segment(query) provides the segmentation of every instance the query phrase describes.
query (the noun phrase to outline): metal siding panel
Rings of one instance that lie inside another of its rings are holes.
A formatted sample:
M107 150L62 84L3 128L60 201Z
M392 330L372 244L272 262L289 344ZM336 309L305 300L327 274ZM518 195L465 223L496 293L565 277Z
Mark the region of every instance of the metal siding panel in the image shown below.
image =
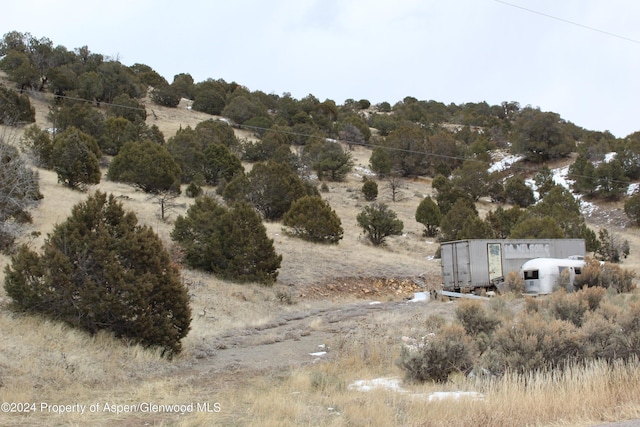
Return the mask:
M474 287L484 287L488 286L489 280L489 268L488 261L487 244L493 240L479 239L481 240L473 240L473 246L471 268L473 273L470 281Z
M454 278L454 264L455 260L453 258L453 247L451 244L447 244L443 243L441 246L441 261L443 280L443 284L445 288L453 286Z
M465 287L470 283L472 275L471 264L471 257L469 241L460 241L455 243L455 247L457 262L457 274L456 287Z

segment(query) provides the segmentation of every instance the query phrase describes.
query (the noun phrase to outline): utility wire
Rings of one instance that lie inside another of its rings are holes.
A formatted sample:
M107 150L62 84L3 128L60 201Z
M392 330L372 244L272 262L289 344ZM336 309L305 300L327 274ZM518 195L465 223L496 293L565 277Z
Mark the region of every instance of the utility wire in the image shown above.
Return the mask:
M381 148L390 151L402 152L410 154L415 154L452 160L458 160L463 162L468 161L481 163L488 167L493 163L470 157L454 156L434 153L418 150L409 149L398 147L392 147L376 144L338 139L336 142L344 143L350 145L360 146L372 149ZM242 129L256 131L274 131L279 133L310 138L316 138L326 140L329 139L322 136L305 134L291 131L287 131L280 129L266 128L254 126L242 125L233 124L233 126ZM599 179L594 176L589 176L573 173L567 173L567 179L573 180L577 178ZM527 172L531 172L531 168L522 167L517 165L510 164L507 168L516 171ZM611 183L630 184L628 181L615 180L610 180Z
M455 156L441 154L399 147L390 147L378 144L338 139L334 141L351 145L360 146L372 149L381 148L390 151L402 152L410 154L415 154L451 160L479 162L490 167L491 163L486 161L469 157ZM309 138L316 138L326 140L331 139L323 136L307 134L275 128L268 128L237 124L231 124L224 120L233 127L253 131L259 131L263 132L272 131L284 134ZM62 95L55 95L47 94L55 98L60 98L91 103L95 103L98 101ZM104 105L143 111L147 108L134 107L112 103L100 102L101 105ZM521 167L511 164L508 168L517 171L530 172L530 168ZM576 174L567 174L572 177L579 178L596 178L594 177ZM24 90L20 91L38 95L43 95L43 92L31 90ZM611 182L623 183L623 181L615 180L611 180Z
M495 2L523 10L527 12L535 14L566 23L586 29L624 40L638 44L640 44L640 41L613 33L593 27L548 14L514 4L501 0L494 0Z
M142 111L146 111L146 108L136 107L105 102L94 100L92 100L64 95L60 95L47 93L29 89L20 89L19 92L24 93L29 93L35 96L39 96L46 95L53 97L54 100L58 98L62 99L66 99L85 102L93 104L97 104L135 110Z

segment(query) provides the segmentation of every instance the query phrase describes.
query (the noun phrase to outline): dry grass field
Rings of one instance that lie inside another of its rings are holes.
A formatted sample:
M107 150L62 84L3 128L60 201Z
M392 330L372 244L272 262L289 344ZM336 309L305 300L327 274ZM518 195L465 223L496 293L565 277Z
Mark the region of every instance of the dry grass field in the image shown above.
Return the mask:
M606 421L640 417L640 369L636 366L606 366L597 364L571 369L561 375L541 374L525 378L508 377L486 382L457 376L445 384L413 384L402 381L403 373L396 365L404 337L424 337L434 318L452 318L455 301L410 302L413 292L420 289L412 279L417 278L430 289L440 285L439 261L431 259L438 245L423 237L413 214L421 199L432 192L429 178L405 180L399 200L393 203L382 181L379 199L389 204L404 223L404 235L390 238L386 247L374 248L362 237L354 219L365 203L360 191L370 152L358 146L353 152L356 168L344 183L329 183L329 193L322 193L341 218L345 233L339 245L329 247L310 244L284 235L279 223L266 223L267 230L283 260L277 285L269 287L228 283L197 271L182 270L190 294L193 316L192 329L184 341L184 352L169 362L153 352L103 334L91 336L47 320L14 314L6 308L4 289L0 289L0 402L11 403L0 411L0 424L10 426L56 425L133 426L300 426L436 426L591 425ZM33 222L22 240L39 249L51 227L67 218L72 206L88 195L61 187L54 172L39 170L41 191L45 196L33 213ZM185 212L192 200L182 196L167 222L159 219L159 206L131 186L105 181L87 191L101 190L115 195L171 247L169 235L174 217ZM600 207L587 221L596 229L603 226L629 240L632 253L622 266L634 270L639 266L640 232L627 226L619 203ZM148 124L156 124L168 139L179 127L192 126L211 117L191 110L183 102L176 110L149 105ZM39 126L47 127L45 101L34 99ZM500 297L488 303L512 307L522 303L518 298ZM0 129L5 139L18 141L21 130ZM439 392L473 392L477 394L439 399ZM367 390L357 387L359 381L374 381ZM484 213L493 207L481 201L479 210ZM250 133L237 130L239 138L253 138ZM11 261L2 254L0 268Z

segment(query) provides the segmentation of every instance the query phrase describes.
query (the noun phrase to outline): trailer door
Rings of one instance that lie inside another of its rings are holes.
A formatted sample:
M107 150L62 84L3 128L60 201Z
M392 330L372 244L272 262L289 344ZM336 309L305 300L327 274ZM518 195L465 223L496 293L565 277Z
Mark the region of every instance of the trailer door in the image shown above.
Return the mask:
M500 243L487 243L488 262L489 278L490 282L496 279L503 277L502 254L501 248L502 248Z
M454 247L455 259L454 264L456 267L456 280L455 284L457 288L467 287L471 285L471 263L469 241L460 241L454 243Z

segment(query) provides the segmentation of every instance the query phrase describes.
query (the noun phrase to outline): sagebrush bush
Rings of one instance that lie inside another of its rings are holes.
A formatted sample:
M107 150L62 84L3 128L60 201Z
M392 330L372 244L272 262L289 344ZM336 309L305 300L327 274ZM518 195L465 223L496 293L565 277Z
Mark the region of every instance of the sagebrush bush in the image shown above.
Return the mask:
M550 321L539 313L528 313L524 312L516 318L513 324L500 326L494 334L492 346L494 359L491 368L494 373L501 373L507 371L523 373L548 369L561 369L568 363L578 361L582 358L581 342L577 326L567 321L554 319Z
M620 333L624 335L624 353L618 357L627 360L640 355L640 301L633 301L628 303L623 312L619 317L617 322L619 326Z
M619 266L611 263L605 263L603 267L601 279L603 283L607 284L607 287L615 289L619 293L625 293L630 292L635 289L635 285L633 282L635 275L633 272L623 269Z
M568 321L578 327L582 325L583 318L589 307L589 306L586 300L582 299L578 293L566 294L563 288L560 291L554 292L551 296L548 304L551 315L556 319Z
M467 334L472 337L482 333L489 335L491 335L496 328L501 322L494 314L487 311L479 301L469 300L463 300L458 303L455 312L456 318L459 320Z
M587 314L582 328L583 352L586 358L601 359L611 362L627 353L624 335L614 318L598 311Z
M523 279L518 272L513 271L508 273L505 278L504 286L506 291L517 295L522 294L525 290L525 283Z
M609 361L620 360L628 361L637 359L640 355L640 302L634 301L622 304L605 301L600 304L597 310L587 315L582 329L585 357Z
M607 362L639 360L640 356L640 299L627 293L633 286L633 274L625 271L616 265L589 260L580 276L580 290L568 293L563 286L551 295L536 298L527 296L521 311L508 306L509 299L495 298L485 305L476 300L458 300L455 314L457 323L445 325L445 318L430 319L424 326L427 340L416 346L402 349L399 366L405 370L407 378L420 381L444 381L456 370L466 372L473 367L474 371L502 375L508 372L527 375L535 372L561 370L579 363L601 360Z
M434 336L431 336L416 350L403 347L398 365L405 370L406 378L415 381L425 381L430 380L438 382L445 382L451 374L457 371L467 373L473 366L474 355L473 345L461 325L453 325L443 326Z
M590 311L593 311L599 308L600 304L605 296L606 294L606 289L599 287L588 287L584 288L577 292L577 295L586 302Z
M627 270L623 269L619 266L608 262L601 263L595 259L588 259L582 270L582 274L576 276L574 284L577 288L600 286L601 287L613 289L619 293L624 293L629 292L635 288L633 281L635 274Z
M524 308L525 312L530 314L537 313L541 311L541 305L542 307L541 300L540 300L534 297L529 297L525 298L525 306Z

